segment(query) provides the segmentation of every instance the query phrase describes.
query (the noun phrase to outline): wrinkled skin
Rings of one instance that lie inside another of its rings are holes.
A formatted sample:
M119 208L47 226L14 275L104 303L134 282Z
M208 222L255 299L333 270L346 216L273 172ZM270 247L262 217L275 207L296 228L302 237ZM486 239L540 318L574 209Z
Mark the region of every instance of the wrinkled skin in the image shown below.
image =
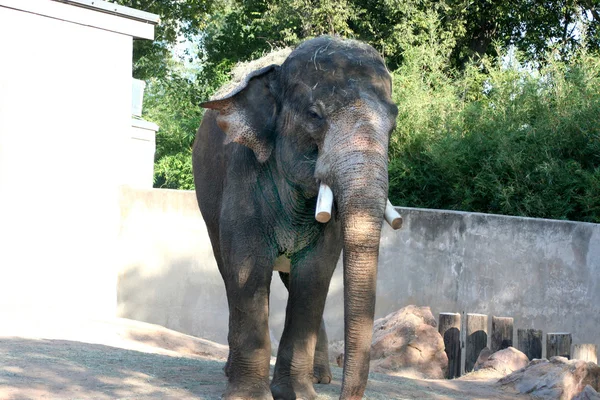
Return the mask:
M230 315L228 340L231 352L225 370L229 380L224 399L315 399L314 382L328 383L331 379L327 353L327 337L321 320L331 278L342 249L344 254L345 354L341 399L362 399L367 381L376 289L376 275L380 233L388 189L387 150L397 111L391 99L391 79L381 58L372 47L357 42L328 37L321 37L304 42L279 66L270 66L255 72L235 90L224 97L202 104L208 109L198 131L193 151L193 161L197 198L209 232L218 266L226 287ZM275 260L283 255L291 261L290 273L280 273L289 293L284 331L279 346L273 381L269 384L270 340L268 330L269 294ZM335 196L334 216L327 224L318 223L314 216L319 181L329 184Z

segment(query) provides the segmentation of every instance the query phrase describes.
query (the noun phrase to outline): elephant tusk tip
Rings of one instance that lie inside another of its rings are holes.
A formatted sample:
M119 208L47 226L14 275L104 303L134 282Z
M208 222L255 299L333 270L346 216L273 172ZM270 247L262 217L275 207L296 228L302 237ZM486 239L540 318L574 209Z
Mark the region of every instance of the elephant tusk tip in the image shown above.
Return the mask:
M395 230L397 230L401 228L403 224L402 216L398 218L395 218L390 224L391 227Z
M403 220L401 216L395 209L389 200L387 200L384 216L385 221L393 228L391 229L397 230L401 228L403 224Z
M331 219L331 215L329 212L323 211L321 212L316 213L315 218L318 222L323 223L327 223Z
M318 222L323 223L327 223L331 219L331 215L333 203L333 194L330 188L325 184L321 182L319 189L316 208L315 213L315 218Z

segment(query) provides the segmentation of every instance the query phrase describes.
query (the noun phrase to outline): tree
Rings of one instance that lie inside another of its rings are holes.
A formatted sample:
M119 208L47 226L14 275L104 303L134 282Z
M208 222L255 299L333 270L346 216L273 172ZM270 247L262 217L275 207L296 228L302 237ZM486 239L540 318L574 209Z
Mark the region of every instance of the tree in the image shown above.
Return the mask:
M192 39L200 34L206 27L207 16L213 11L214 0L114 0L115 3L156 14L160 16L160 22L155 29L155 41L138 40L134 41L133 52L133 76L139 79L162 78L168 75L169 63L172 48L181 38Z
M599 14L600 4L599 0L555 0L547 1L531 0L505 1L499 0L465 1L456 2L454 8L458 7L463 10L465 31L463 36L459 38L453 54L456 64L463 66L468 59L474 57L479 60L484 54L497 56L495 42L505 48L513 44L529 60L541 60L552 47L559 47L563 59L582 45L591 50L600 50L600 38L597 34L600 22ZM585 42L582 33L586 33Z
M378 0L274 0L115 0L120 4L159 14L162 20L156 29L156 41L134 41L134 76L143 79L167 76L171 48L182 38L200 41L200 58L207 66L207 75L229 70L237 62L254 58L273 48L294 45L304 39L322 34L336 34L364 39L383 53L391 69L397 68L402 61L402 54L407 47L423 44L435 29L439 36L438 42L451 45L449 57L453 60L453 65L462 68L470 58L480 59L484 54L496 56L497 44L504 47L514 45L531 60L541 59L550 48L559 46L563 58L582 44L591 50L600 50L600 0Z
M136 41L134 48L134 75L149 81L145 107L145 117L158 123L161 128L157 137L156 182L159 187L192 188L190 147L202 113L197 104L206 99L227 80L231 69L237 62L256 58L275 48L297 44L305 39L322 34L337 34L367 41L382 53L390 70L395 71L396 93L411 95L405 90L418 87L425 94L412 96L413 100L426 99L427 89L445 88L442 97L420 108L421 115L403 120L403 135L424 127L416 119L427 122L429 134L435 135L443 115L465 115L451 107L466 107L467 103L481 101L488 95L482 90L495 67L485 60L502 61L497 52L514 45L525 61L545 62L549 49L564 60L569 60L580 49L585 48L592 53L600 49L600 0L350 0L272 0L118 0L119 3L159 14L162 23L156 28L156 42ZM184 69L181 60L172 61L172 48L183 37L198 43L197 69ZM391 156L395 157L404 145L402 156L423 157L424 136L402 137L396 134L392 140ZM460 86L459 101L450 103L453 94ZM484 70L473 73L472 60ZM402 77L407 65L414 74ZM422 176L434 176L435 170L431 168ZM439 147L441 155L445 148Z
M147 90L144 101L144 118L158 124L160 128L156 136L156 143L154 183L155 187L178 189L193 189L193 182L191 160L191 148L196 130L200 124L203 110L199 105L207 96L205 89L200 83L194 73L175 60L171 60L169 64L169 76L163 79L151 78L148 82Z
M352 18L352 5L346 0L293 0L287 1L239 0L229 2L217 12L212 15L202 38L202 59L211 65L231 66L237 62L256 58L273 49L294 45L307 38L325 34L339 34L345 36L353 36L347 21Z

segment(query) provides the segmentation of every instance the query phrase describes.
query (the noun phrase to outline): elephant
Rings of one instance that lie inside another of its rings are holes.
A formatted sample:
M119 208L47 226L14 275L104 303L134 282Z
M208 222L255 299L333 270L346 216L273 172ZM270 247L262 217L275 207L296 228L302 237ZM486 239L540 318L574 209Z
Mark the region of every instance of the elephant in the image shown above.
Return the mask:
M340 399L362 399L367 383L375 304L377 267L381 232L388 191L388 147L398 111L392 99L392 80L382 58L374 48L359 41L330 36L322 36L302 42L281 64L269 65L249 73L239 85L225 94L201 104L206 110L194 142L192 156L197 200L208 230L216 261L225 285L229 311L229 357L225 367L228 383L223 399L315 399L314 382L328 383L331 379L327 351L327 338L322 318L330 280L343 249L344 317L345 354ZM278 349L273 378L269 383L270 341L268 322L270 285L275 268L289 291L284 328ZM317 222L314 215L320 183L330 187L334 197L331 219L326 223Z

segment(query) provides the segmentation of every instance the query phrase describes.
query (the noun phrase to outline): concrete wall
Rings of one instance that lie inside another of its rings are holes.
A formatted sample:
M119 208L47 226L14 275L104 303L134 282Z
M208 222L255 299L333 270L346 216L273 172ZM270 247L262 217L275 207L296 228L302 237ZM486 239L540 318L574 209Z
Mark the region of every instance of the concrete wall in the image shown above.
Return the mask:
M223 284L214 259L207 232L199 211L194 192L159 189L136 189L123 187L121 194L121 221L119 247L120 259L118 277L118 316L159 324L178 331L226 343L228 319L227 302Z
M122 172L127 164L126 144L131 138L131 81L133 36L151 37L153 25L106 13L48 0L0 0L0 48L2 52L0 67L0 313L56 313L76 316L114 315L116 307L116 250L120 219L119 187L123 182Z
M515 317L515 328L538 328L545 332L572 331L574 343L600 343L600 225L469 213L401 208L405 226L398 232L384 226L381 246L376 317L381 317L408 304L429 305L436 316L438 312L466 312ZM213 258L209 240L192 192L160 190L127 190L122 193L121 248L123 252L119 276L119 315L156 323L191 334L226 343L227 325L227 306L224 287ZM325 315L330 340L343 339L343 307L342 268L339 264L331 284ZM276 274L272 284L270 321L272 336L275 340L281 335L287 295Z
M440 312L481 313L491 315L514 317L515 328L534 328L549 332L572 332L574 343L600 343L600 225L574 222L513 217L484 214L401 208L405 223L403 229L395 232L385 227L382 240L378 278L377 316L382 316L407 304L429 305L436 316ZM327 315L340 322L343 314L341 294L328 298ZM340 323L332 326L332 335L339 337L343 329Z

